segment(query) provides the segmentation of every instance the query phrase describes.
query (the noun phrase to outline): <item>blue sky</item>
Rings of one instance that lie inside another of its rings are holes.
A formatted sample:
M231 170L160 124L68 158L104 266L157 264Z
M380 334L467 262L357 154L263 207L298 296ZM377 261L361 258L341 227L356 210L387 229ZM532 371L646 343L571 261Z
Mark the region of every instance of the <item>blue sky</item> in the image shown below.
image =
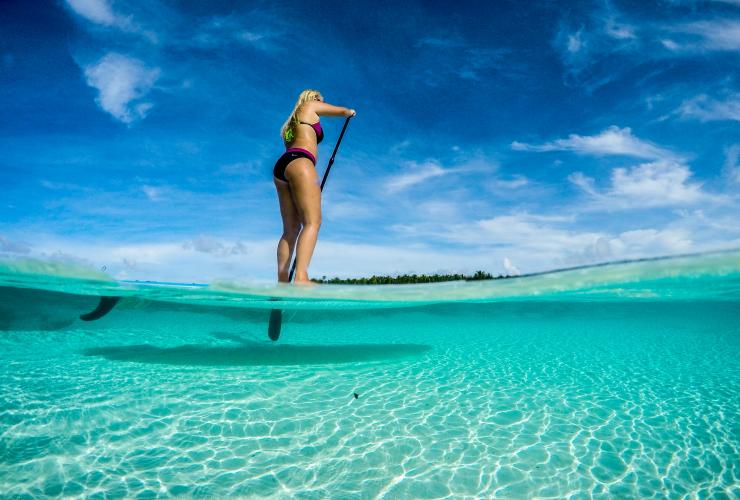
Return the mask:
M529 272L593 262L740 247L740 1L430 2L230 2L98 0L5 1L0 4L0 167L0 255L79 261L108 269L115 277L206 282L215 279L274 279L274 248L282 227L270 171L282 148L278 131L302 89L318 88L329 102L356 108L358 115L349 126L324 194L324 220L311 275L352 276L406 272ZM325 118L326 139L319 148L319 172L323 171L343 120Z

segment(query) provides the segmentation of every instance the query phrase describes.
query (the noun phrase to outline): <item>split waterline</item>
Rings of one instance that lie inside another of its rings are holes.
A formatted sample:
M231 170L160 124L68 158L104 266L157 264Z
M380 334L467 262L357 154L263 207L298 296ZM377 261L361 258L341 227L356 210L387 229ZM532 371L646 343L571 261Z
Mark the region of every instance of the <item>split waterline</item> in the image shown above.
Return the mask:
M573 495L624 496L740 495L740 251L620 264L503 280L416 285L282 287L220 282L205 287L116 282L103 274L58 264L16 260L0 263L0 491L9 496L70 494L224 496L229 495L438 497L442 496L559 497ZM91 323L77 319L97 306L99 296L123 297L110 313ZM267 316L276 305L284 311L280 342L267 340Z

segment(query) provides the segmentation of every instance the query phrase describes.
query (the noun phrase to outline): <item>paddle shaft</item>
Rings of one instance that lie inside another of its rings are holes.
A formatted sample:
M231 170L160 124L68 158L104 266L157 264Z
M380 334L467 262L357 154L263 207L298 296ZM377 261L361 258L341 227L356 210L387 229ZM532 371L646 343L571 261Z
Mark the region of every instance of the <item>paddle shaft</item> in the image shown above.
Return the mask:
M351 116L346 119L343 127L325 171L323 177L320 187L320 189L323 193L323 189L328 177L331 168L334 162L335 156L346 130L350 120ZM291 266L289 274L289 278L288 282L292 282L292 281L296 266L297 256L294 255Z

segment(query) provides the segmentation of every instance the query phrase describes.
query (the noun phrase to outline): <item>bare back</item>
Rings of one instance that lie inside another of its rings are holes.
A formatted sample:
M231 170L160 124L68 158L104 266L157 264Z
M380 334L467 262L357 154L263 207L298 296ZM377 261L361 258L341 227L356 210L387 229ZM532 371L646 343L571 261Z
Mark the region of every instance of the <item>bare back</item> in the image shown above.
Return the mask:
M285 142L286 147L300 148L307 149L316 157L318 156L317 151L317 144L316 133L312 127L302 124L295 126L294 135L294 139L291 143ZM319 117L311 103L306 103L298 110L298 119L303 122L311 123L315 123L319 121Z

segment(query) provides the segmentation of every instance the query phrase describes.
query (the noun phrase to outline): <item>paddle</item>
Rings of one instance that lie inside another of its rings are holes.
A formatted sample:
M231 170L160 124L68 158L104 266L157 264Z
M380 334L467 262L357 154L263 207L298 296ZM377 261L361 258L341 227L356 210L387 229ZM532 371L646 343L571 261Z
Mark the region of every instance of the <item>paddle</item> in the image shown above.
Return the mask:
M271 340L276 341L278 340L281 332L282 320L282 309L272 309L270 316L268 330L268 335ZM335 158L338 149L351 118L351 116L346 119L326 169L324 173L320 188L322 192ZM289 274L289 283L292 281L296 265L296 258L294 254Z
M116 296L100 296L99 303L95 309L88 313L80 315L79 318L84 321L91 321L99 319L109 313L122 297Z

